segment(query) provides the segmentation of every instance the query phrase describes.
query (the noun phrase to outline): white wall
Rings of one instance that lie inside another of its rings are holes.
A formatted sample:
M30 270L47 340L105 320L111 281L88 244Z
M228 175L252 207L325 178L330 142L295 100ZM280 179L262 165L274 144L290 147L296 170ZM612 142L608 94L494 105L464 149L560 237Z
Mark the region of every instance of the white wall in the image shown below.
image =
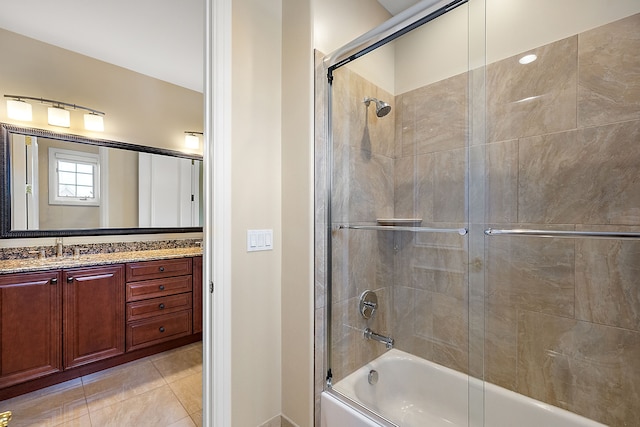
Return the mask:
M281 216L281 148L282 6L279 0L232 0L232 52L231 121L231 281L230 285L231 297L231 413L233 426L257 426L281 413ZM248 253L246 249L246 229L274 229L274 251Z
M282 78L283 82L282 117L282 288L282 414L298 426L311 426L313 421L313 263L313 108L313 52L311 0L283 0L283 53Z
M314 48L326 55L341 47L354 39L388 20L392 16L375 0L315 0L313 7ZM390 93L395 93L394 86L394 51L392 46L387 46L372 53L349 65L352 70Z
M486 63L491 63L616 20L640 11L640 0L605 1L601 0L484 0L486 4ZM477 17L469 18L469 5L464 5L395 41L395 95L436 82L479 66L485 61L482 40L469 40L469 21ZM480 9L473 13L483 13Z

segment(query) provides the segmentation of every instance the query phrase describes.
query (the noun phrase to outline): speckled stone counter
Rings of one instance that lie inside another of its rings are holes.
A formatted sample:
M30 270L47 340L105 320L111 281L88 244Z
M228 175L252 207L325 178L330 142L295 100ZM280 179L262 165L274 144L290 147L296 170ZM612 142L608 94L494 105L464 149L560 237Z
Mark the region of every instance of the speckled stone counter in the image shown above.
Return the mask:
M186 248L176 248L149 250L142 250L108 253L86 254L81 254L79 257L67 256L57 258L53 257L40 259L36 258L28 258L0 260L0 274L70 268L97 265L117 264L131 262L166 259L198 256L202 254L201 247L188 247Z

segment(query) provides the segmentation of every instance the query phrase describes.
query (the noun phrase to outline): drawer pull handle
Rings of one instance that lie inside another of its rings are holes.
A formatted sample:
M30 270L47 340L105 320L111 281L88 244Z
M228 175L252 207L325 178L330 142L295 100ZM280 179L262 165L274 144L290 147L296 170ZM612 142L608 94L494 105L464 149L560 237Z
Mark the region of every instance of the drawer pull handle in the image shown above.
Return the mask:
M160 285L159 288L161 291L165 289L164 285Z
M165 328L164 327L160 327L159 330L161 333L165 332Z
M74 279L74 278L70 276L71 277L67 277L67 283L73 283Z
M163 267L159 267L159 271L162 272L166 271L165 270L165 268Z
M52 278L49 283L51 284L49 285L56 285L58 283L58 279L56 278Z
M158 305L160 306L159 307L160 309L164 309L165 307L166 306L162 303Z

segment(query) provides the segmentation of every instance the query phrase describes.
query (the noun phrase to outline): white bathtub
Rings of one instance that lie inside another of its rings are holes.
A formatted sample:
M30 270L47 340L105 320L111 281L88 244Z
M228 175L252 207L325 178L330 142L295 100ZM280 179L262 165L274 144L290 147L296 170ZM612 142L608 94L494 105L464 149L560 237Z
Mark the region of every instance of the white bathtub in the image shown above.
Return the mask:
M396 349L392 349L335 384L332 391L322 393L321 401L321 427L374 427L382 425L395 425L405 427L473 427L477 426L496 427L595 427L604 425L570 412L521 395L489 383L485 383L461 373L414 356ZM391 423L386 423L382 420L374 421L346 403L342 396L355 400L370 410L385 417ZM369 385L368 376L371 369L378 372L378 382L374 385Z

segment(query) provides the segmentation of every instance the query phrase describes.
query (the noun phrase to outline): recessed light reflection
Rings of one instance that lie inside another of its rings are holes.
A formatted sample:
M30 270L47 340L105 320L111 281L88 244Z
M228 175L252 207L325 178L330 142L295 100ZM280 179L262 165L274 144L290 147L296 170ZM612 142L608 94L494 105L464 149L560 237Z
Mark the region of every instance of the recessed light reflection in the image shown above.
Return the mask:
M519 63L525 65L534 62L537 58L538 57L534 54L529 54L524 56L519 59Z

